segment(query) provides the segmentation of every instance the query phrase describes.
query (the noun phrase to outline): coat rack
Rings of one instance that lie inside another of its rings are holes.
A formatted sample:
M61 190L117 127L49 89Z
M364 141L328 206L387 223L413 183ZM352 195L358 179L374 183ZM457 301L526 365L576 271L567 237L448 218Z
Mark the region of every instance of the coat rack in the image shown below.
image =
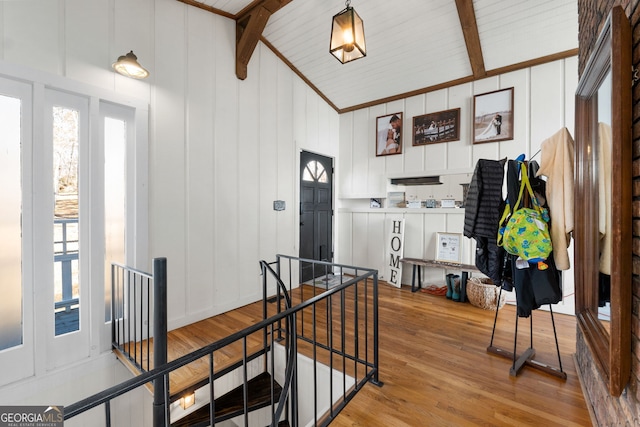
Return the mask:
M562 367L556 329L551 304L549 304L549 311L551 318L558 360L558 368L535 360L535 350L533 344L533 309L529 315L530 321L530 340L529 347L519 356L517 352L518 324L520 313L516 310L513 352L494 346L493 343L498 315L499 304L497 304L490 344L487 348L487 352L501 356L512 360L512 365L510 372L510 376L517 376L520 371L524 366L528 366L566 380L567 376ZM531 164L523 158L516 161L525 163L521 173L529 173ZM527 192L524 192L523 206L530 207L532 203ZM498 301L500 300L503 289L501 287L499 292ZM540 150L533 155L533 157L537 156ZM507 262L505 258L505 266Z
M551 304L549 304L549 310L551 317L558 360L558 367L554 367L534 360L535 352L533 345L533 312L530 316L530 344L528 349L519 356L517 354L518 316L517 310L516 316L513 353L493 345L497 320L498 316L499 304L497 304L490 344L487 348L487 352L501 356L512 360L512 366L510 369L510 376L517 376L519 372L525 365L558 377L566 380L567 376L562 367L556 329ZM497 301L500 301L502 291L501 287Z

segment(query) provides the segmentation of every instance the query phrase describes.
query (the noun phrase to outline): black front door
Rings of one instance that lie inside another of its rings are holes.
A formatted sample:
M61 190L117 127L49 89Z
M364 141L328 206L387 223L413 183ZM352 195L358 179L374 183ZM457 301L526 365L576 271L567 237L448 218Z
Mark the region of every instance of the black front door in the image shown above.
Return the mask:
M300 160L301 171L300 176L300 249L299 256L302 258L325 261L332 261L333 257L332 230L333 213L332 206L332 193L333 167L331 158L303 151ZM301 263L301 283L327 273L323 268L312 268L311 263Z

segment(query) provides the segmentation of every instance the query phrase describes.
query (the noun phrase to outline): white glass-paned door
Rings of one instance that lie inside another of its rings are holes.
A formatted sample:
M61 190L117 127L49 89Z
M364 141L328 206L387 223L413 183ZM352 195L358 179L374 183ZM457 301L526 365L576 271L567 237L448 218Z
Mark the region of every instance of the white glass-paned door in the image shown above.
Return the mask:
M125 155L127 135L127 123L123 119L108 117L104 118L105 189L105 310L105 321L109 321L111 317L111 264L114 263L125 264L125 176Z
M78 261L79 253L79 179L78 169L79 159L79 110L54 105L52 109L53 119L53 138L54 232L54 281L55 335L60 335L77 331L80 327L80 300L79 265Z
M48 220L48 229L43 225L41 237L43 244L49 236L51 250L41 252L43 269L42 274L43 280L38 282L40 307L47 307L46 331L48 344L46 366L49 370L89 356L90 323L89 316L90 257L91 217L101 209L92 199L90 186L91 179L89 131L89 99L46 88L44 111L44 139L41 152L43 168L41 180L43 189L48 188L50 196L38 202L42 204L42 218L38 218L43 224Z
M31 192L32 178L31 149L32 107L32 91L29 85L6 79L0 77L0 180L2 187L0 194L0 236L2 240L0 247L0 311L2 318L0 322L0 386L33 375L34 371L33 338L33 287L32 262L28 255L32 247L30 240L33 233L30 218L32 210Z
M2 209L0 209L0 228L3 242L0 246L0 271L2 294L0 301L0 311L3 317L0 327L0 351L13 347L21 345L23 341L22 320L23 316L22 299L22 246L21 217L22 213L21 166L21 99L9 96L0 95L0 181L2 185Z
M148 259L148 179L147 140L148 107L138 102L105 99L83 93L87 88L65 81L59 89L41 81L25 81L26 76L6 77L0 77L0 231L0 374L0 387L88 360L111 350L110 316L104 317L111 300L104 290L110 288L110 268L105 273L105 266L116 261L145 270Z

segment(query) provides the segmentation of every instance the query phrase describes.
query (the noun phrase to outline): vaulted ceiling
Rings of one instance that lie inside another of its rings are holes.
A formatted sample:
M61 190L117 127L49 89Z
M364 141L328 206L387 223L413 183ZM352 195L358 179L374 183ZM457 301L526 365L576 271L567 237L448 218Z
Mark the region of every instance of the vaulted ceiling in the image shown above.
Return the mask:
M272 50L340 113L486 77L575 55L578 47L578 13L576 0L352 0L351 5L364 21L367 53L365 57L343 65L328 52L332 17L346 7L342 0L176 0L236 20L237 33L236 72L239 78L246 78L247 65L259 40Z

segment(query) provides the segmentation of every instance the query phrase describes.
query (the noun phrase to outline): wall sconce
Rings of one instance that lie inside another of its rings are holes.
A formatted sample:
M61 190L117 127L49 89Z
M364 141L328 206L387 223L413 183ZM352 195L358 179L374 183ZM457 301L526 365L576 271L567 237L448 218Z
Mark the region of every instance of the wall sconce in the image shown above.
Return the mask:
M129 77L137 79L143 79L147 77L149 73L146 69L139 64L137 60L137 56L131 51L125 55L119 57L117 61L112 64L113 69L120 74Z
M180 405L182 409L186 409L194 405L195 403L195 392L181 397L180 401Z
M345 2L346 8L333 17L332 26L332 31L330 45L330 51L342 64L366 56L366 50L363 23L363 21L350 5L350 0Z

